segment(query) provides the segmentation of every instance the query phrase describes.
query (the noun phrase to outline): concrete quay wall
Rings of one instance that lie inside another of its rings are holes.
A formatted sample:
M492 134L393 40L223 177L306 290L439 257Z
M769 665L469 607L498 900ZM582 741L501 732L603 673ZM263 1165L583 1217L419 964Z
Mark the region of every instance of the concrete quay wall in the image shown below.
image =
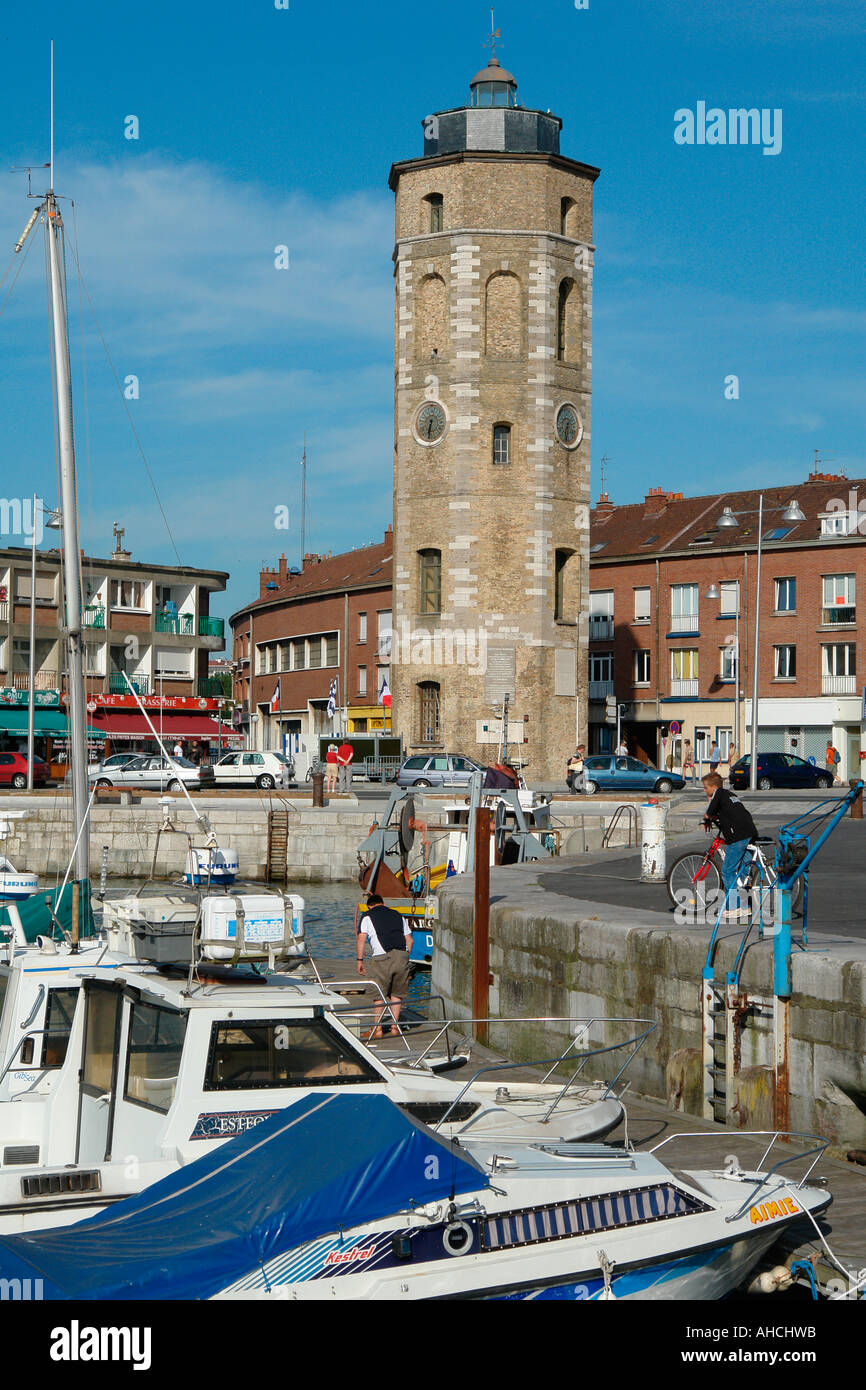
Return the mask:
M707 933L674 926L666 915L581 902L544 890L540 885L546 865L494 869L491 880L489 1012L492 1018L645 1018L657 1025L627 1070L633 1091L694 1115L702 1114L701 977L707 950ZM793 954L793 996L790 1008L790 1129L826 1135L837 1149L866 1145L866 942L810 937L810 954ZM440 892L431 991L444 996L449 1017L471 1017L473 908L471 884L452 879ZM773 1129L773 1022L770 1008L747 1013L739 1038L739 1068L728 1094L728 1123L735 1128ZM515 1061L529 1062L559 1056L575 1035L567 1023L541 1022L490 1024L490 1045ZM740 987L753 1003L772 1003L772 943L766 942L747 952ZM714 978L722 983L733 962L740 934L719 945ZM592 1043L614 1043L628 1036L623 1025L598 1025L591 1034ZM591 1076L613 1076L612 1055L590 1064Z
M357 877L357 847L369 830L374 815L358 806L313 808L308 803L288 811L288 886L307 882L352 881ZM103 845L108 848L108 874L119 877L145 877L149 874L162 811L155 797L134 805L95 805L91 813L91 874L97 880L101 869ZM26 806L26 818L12 822L12 832L5 841L5 852L16 868L48 877L65 872L72 851L73 839L67 802L58 807L46 799L35 799ZM265 880L268 833L267 803L235 799L197 798L194 805L209 817L219 844L236 850L242 877L254 880ZM172 877L184 872L188 842L185 834L162 835L156 867L157 877ZM179 804L173 809L177 829L192 832L195 844L205 842L188 806Z

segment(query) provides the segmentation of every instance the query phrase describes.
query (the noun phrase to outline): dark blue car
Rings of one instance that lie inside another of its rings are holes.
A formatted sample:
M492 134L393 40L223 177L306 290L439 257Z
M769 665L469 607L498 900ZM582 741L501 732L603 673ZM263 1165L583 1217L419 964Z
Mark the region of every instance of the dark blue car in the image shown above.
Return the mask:
M591 756L585 760L585 790L588 795L601 791L612 791L667 792L684 789L685 781L680 775L649 766L630 756L608 754Z
M757 785L760 790L768 790L775 787L788 788L815 788L826 789L832 786L833 779L823 766L819 767L794 755L780 752L758 753ZM738 760L731 769L729 776L730 785L736 789L748 788L750 784L750 754Z

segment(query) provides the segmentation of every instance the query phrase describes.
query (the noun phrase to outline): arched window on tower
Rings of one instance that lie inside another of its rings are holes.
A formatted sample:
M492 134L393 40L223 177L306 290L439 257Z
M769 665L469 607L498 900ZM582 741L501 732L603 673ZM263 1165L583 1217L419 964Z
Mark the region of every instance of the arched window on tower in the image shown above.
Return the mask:
M439 614L441 610L441 551L437 549L425 549L418 552L419 556L419 613L424 614Z
M578 364L581 358L580 339L580 297L575 281L570 278L564 278L560 284L558 293L556 335L556 360Z
M561 235L565 236L574 237L575 233L574 225L576 218L574 211L576 207L575 201L567 197L561 198L560 227Z
M447 350L447 298L445 282L439 274L425 275L418 287L415 304L415 350L418 357L425 360L442 360Z
M522 354L522 302L521 285L518 277L509 272L500 271L491 276L487 282L485 294L485 353L489 358L512 360L519 359Z
M440 685L435 682L426 681L417 683L418 699L418 736L420 744L438 744L440 740Z
M512 463L511 440L511 425L500 423L493 426L493 465L508 465Z
M422 232L437 233L443 231L444 200L442 194L436 193L431 193L422 200Z

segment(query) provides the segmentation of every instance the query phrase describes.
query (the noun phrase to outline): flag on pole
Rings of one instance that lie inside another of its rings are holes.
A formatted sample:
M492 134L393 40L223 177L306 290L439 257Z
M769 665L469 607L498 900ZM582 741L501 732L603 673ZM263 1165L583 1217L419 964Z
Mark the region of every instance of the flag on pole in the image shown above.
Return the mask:
M383 676L381 687L379 691L378 703L390 709L392 705L392 698L387 676Z
M281 681L279 678L273 695L270 701L270 711L273 713L277 712L281 706Z
M337 691L337 682L334 678L330 684L329 696L327 708L327 713L330 720L333 721L336 713Z

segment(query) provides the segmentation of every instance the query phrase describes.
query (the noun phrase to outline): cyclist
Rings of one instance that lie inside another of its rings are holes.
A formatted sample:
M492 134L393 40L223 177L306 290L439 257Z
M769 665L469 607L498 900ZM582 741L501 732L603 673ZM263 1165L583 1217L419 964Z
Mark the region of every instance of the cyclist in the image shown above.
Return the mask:
M712 824L717 824L727 847L722 867L722 877L728 919L738 918L742 912L749 913L750 909L746 907L741 909L738 902L731 908L730 890L736 886L739 873L751 842L758 837L758 830L752 817L745 805L735 794L724 787L721 776L716 771L702 777L702 783L709 802L703 820L704 828L709 829Z

